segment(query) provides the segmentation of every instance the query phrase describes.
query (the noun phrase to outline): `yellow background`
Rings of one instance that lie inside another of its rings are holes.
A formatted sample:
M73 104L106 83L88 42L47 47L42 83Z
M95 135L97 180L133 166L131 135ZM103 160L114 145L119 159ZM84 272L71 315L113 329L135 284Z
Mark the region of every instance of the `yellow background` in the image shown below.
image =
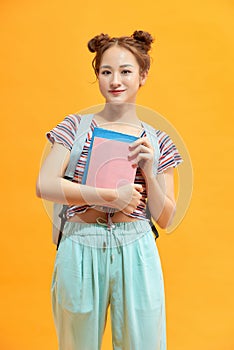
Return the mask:
M51 225L42 203L35 195L35 184L45 143L44 133L69 114L102 102L91 66L92 55L86 48L87 41L93 36L102 32L115 36L130 34L136 29L145 29L156 37L152 53L153 63L147 83L140 93L138 103L157 111L168 119L180 133L191 156L194 173L193 197L188 212L176 231L169 235L161 231L158 242L165 279L167 315L168 350L234 350L234 312L233 209L233 57L233 3L227 0L157 1L90 1L2 0L0 6L1 50L0 59L1 81L1 228L0 257L1 261L0 292L0 348L6 350L26 350L57 349L57 343L51 311L50 296L50 285L55 249L51 242ZM111 337L109 322L103 341L103 350L111 349Z

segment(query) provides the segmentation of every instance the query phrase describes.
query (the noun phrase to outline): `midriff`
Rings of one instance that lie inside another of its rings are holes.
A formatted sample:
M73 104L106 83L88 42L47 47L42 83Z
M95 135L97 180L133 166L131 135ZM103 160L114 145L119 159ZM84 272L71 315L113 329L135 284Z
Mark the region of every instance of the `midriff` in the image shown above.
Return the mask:
M94 209L91 208L86 211L86 212L79 214L77 214L67 220L70 222L96 223L97 222L96 219L101 218L105 220L106 218L106 213L104 212L98 211ZM119 212L115 212L113 216L111 218L113 223L114 222L129 222L138 220L138 219L128 216L122 212L120 210Z

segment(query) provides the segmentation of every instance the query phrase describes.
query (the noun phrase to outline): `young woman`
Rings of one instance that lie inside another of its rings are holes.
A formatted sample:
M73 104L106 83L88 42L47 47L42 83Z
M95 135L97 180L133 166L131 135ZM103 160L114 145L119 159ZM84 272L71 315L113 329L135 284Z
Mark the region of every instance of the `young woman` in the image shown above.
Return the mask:
M56 258L52 284L52 296L53 310L60 350L100 350L106 322L107 310L110 304L113 349L138 350L166 350L164 291L163 279L160 260L149 222L146 218L146 198L152 216L161 228L165 228L171 223L175 210L173 170L182 160L174 144L168 135L159 130L154 130L159 144L160 153L157 176L153 172L154 150L136 113L136 99L139 88L145 84L150 66L149 52L153 39L149 33L136 30L132 36L113 38L103 34L94 37L88 44L89 51L96 53L93 64L101 93L105 99L104 109L94 115L81 156L78 162L73 183L63 178L69 159L70 153L81 118L86 116L69 115L46 135L52 144L52 149L41 168L37 183L37 195L50 201L69 204L66 222ZM129 159L137 169L134 183L121 186L115 189L96 188L81 184L81 181L94 128L98 126L139 137L129 146ZM116 209L113 216L99 209L104 206Z

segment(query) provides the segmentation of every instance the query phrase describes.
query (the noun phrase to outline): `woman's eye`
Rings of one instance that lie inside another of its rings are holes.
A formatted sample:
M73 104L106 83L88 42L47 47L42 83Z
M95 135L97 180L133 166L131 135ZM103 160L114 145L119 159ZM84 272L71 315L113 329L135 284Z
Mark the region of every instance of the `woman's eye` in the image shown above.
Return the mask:
M130 74L132 72L129 70L123 70L122 73L124 75Z
M105 70L101 72L102 75L106 75L111 74L111 72L107 70Z

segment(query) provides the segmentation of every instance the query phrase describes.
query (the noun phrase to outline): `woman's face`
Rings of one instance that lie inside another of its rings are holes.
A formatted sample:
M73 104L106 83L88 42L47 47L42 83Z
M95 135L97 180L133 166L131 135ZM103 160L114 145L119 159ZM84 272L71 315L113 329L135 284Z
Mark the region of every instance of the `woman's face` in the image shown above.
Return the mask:
M134 55L128 50L119 46L113 46L105 51L101 59L98 77L99 81L99 85L100 91L104 97L107 103L135 103L137 94L139 87L144 84L147 77L147 72L140 74L140 68L138 63Z

